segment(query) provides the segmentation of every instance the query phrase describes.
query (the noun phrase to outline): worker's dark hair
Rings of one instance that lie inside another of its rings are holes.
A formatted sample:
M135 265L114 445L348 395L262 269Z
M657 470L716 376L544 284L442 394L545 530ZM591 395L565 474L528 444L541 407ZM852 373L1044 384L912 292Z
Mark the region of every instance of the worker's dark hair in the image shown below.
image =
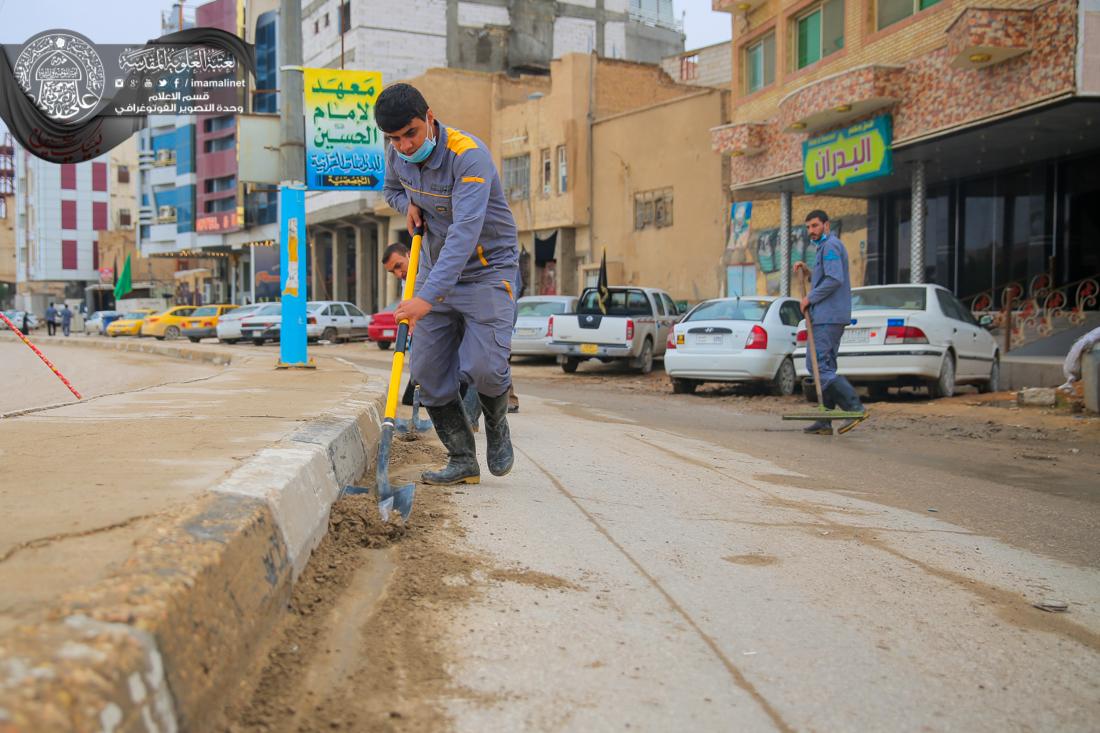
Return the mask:
M403 128L415 119L427 117L428 105L422 94L414 87L405 83L396 83L386 88L378 97L375 108L375 119L380 128L386 133L395 132Z
M812 219L817 219L826 224L829 220L829 218L825 211L819 209L815 209L806 215L805 221L808 222Z
M395 254L399 254L403 256L408 256L409 250L401 242L389 244L384 250L380 261L384 266L391 256Z

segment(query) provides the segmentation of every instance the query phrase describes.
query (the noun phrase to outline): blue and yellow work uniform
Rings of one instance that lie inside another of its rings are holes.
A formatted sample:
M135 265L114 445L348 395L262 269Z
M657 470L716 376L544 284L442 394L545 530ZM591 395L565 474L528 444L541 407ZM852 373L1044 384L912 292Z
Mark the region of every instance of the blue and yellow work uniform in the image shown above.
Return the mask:
M384 195L391 207L405 215L411 202L421 210L425 231L415 295L431 303L433 309L416 324L416 345L411 358L412 377L420 383L422 403L433 408L453 402L459 395L460 347L463 354L461 367L479 393L493 398L506 393L511 380L509 361L518 277L518 234L489 148L476 137L436 122L436 145L430 156L420 165L402 160L391 145L387 149Z
M837 356L844 330L851 320L851 290L848 255L844 246L838 238L830 234L816 244L816 258L812 271L810 292L808 296L822 390L826 390L837 377ZM811 355L807 349L807 370L812 374Z

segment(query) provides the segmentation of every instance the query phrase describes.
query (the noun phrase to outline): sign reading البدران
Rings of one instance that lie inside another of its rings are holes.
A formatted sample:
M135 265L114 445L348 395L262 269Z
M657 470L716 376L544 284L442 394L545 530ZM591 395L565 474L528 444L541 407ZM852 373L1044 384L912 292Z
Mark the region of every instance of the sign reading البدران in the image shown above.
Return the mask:
M304 70L304 108L306 119L306 185L309 190L381 190L384 178L384 150L383 137L374 119L374 105L382 89L381 72L308 68Z
M891 116L883 115L843 130L839 130L803 142L803 167L805 194L816 193L860 181L892 174L892 133Z

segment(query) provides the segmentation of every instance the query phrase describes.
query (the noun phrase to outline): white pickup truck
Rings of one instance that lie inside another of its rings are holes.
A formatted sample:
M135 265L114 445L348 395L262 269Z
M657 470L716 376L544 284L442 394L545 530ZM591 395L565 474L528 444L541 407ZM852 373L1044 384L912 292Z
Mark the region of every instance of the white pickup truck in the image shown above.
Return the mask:
M571 373L576 371L580 362L592 358L608 363L617 360L630 360L632 366L644 374L651 372L654 358L664 354L669 333L681 315L676 304L666 292L651 288L611 287L605 315L600 309L598 289L589 287L580 295L575 313L552 316L549 324L550 350L555 353L564 372Z

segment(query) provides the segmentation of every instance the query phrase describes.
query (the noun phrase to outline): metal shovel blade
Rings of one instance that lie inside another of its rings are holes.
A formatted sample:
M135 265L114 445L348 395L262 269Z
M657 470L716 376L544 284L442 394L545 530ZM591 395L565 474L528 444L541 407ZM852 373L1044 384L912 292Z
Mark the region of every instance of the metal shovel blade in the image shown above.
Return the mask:
M383 521L388 521L391 512L396 510L406 522L411 513L416 484L411 483L395 487L390 484L388 472L390 453L395 426L391 420L385 420L383 426L376 468L376 483L378 495L378 505Z
M419 415L420 406L421 406L419 397L420 389L419 384L415 389L414 394L411 420L396 419L396 432L399 434L407 434L421 432L426 432L434 427L430 419L420 420Z

